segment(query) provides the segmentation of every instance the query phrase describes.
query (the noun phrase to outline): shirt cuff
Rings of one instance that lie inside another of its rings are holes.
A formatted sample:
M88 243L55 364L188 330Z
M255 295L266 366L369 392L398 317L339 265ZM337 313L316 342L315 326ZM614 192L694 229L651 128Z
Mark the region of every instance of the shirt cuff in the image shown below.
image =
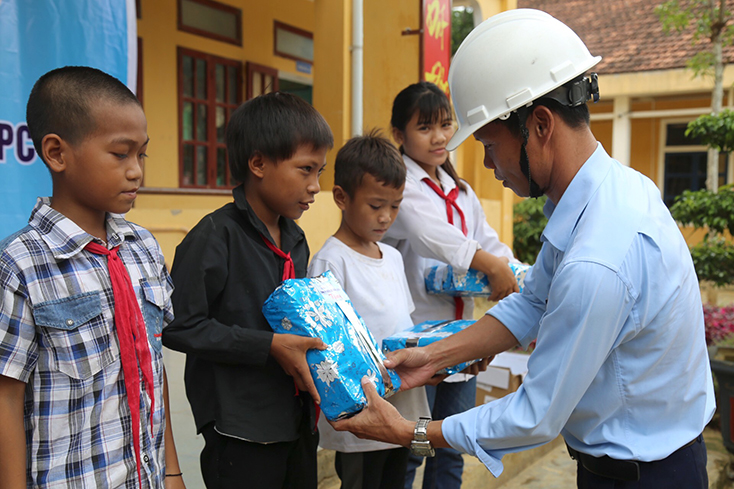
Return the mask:
M459 451L472 455L479 459L492 474L495 477L499 477L502 473L504 468L501 459L492 455L478 444L476 440L477 429L476 424L479 417L479 412L483 409L487 409L488 405L482 405L462 413L445 418L442 423L442 433L444 438L451 447Z

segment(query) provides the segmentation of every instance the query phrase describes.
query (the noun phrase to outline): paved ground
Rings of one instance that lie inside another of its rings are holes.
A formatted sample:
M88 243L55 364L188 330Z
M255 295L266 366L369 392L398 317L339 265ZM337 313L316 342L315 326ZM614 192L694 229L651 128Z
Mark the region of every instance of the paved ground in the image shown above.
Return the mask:
M575 462L569 458L563 441L559 438L548 445L528 451L506 456L503 460L505 471L499 479L495 479L476 458L465 456L465 475L462 489L563 489L575 487ZM168 377L172 420L175 438L185 482L188 489L205 489L201 478L198 457L203 445L203 438L196 434L190 408L184 392L183 381L184 355L164 348L164 355ZM708 454L708 470L711 489L734 489L734 483L726 476L731 457L724 448L718 431L708 429L704 432ZM319 489L337 489L340 483L333 473L333 454L327 451L321 451L319 473L324 475ZM422 474L419 470L414 488L419 488Z

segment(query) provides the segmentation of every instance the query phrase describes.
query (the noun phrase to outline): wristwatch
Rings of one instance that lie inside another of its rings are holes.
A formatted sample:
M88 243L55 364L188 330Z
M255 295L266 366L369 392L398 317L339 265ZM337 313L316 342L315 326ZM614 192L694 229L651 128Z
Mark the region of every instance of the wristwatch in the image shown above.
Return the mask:
M420 417L415 426L414 431L414 437L411 443L410 449L413 454L418 456L429 457L435 456L435 451L427 437L427 430L428 424L432 419L429 417Z

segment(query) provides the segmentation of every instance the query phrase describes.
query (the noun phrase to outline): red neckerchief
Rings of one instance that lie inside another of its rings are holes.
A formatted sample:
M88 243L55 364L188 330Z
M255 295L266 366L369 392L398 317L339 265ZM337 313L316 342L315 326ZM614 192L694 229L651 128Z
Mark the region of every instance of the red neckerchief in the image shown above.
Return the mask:
M265 243L268 248L272 251L279 257L285 260L283 271L282 280L283 281L287 279L295 278L295 272L294 263L289 253L284 252L268 240L265 236L261 234L261 237Z
M120 347L120 353L128 404L131 413L133 438L139 483L142 488L140 454L140 380L138 364L142 373L146 391L151 401L151 432L153 428L154 396L154 385L151 356L148 343L145 323L127 270L118 255L118 246L110 250L99 244L91 242L86 245L85 249L95 254L107 256L107 261L111 282L114 300L114 321Z
M459 193L459 187L457 186L452 189L448 194L444 194L441 188L433 181L427 177L422 179L435 193L445 201L448 221L452 226L454 222L453 215L453 211L452 207L455 208L459 215L461 222L461 230L466 237L468 233L466 223L465 216L462 210L458 205L456 201ZM463 318L464 306L463 298L456 296L458 297L454 297L455 305L455 319L459 320Z
M261 234L262 239L268 248L272 251L279 257L285 260L283 270L282 281L295 278L295 270L294 263L289 253L286 253L272 243L265 236ZM320 413L320 406L314 402L316 416L315 417L317 423ZM299 396L299 389L294 380L295 396ZM316 428L314 425L314 431Z

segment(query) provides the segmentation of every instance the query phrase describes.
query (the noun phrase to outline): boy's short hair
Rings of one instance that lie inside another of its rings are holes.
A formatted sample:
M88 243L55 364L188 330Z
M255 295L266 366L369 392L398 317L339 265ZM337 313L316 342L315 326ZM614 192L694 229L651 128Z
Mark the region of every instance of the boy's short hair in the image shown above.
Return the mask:
M240 182L245 182L249 173L248 160L258 153L272 161L281 161L292 157L301 145L310 145L313 149L332 148L334 143L332 132L322 115L312 106L300 97L285 92L273 92L250 99L233 112L226 129L226 142L230 171L233 177Z
M124 84L114 77L100 70L84 66L67 66L47 72L37 80L30 94L26 109L26 120L34 146L39 157L43 160L42 141L47 134L55 134L74 146L81 142L95 130L97 123L91 113L91 106L101 100L122 104L134 103L141 107L139 100Z
M401 155L397 148L377 130L373 130L366 134L351 138L337 153L334 172L334 185L340 186L352 199L356 190L361 184L364 174L370 174L379 182L392 187L398 188L404 185L406 178L406 167Z

